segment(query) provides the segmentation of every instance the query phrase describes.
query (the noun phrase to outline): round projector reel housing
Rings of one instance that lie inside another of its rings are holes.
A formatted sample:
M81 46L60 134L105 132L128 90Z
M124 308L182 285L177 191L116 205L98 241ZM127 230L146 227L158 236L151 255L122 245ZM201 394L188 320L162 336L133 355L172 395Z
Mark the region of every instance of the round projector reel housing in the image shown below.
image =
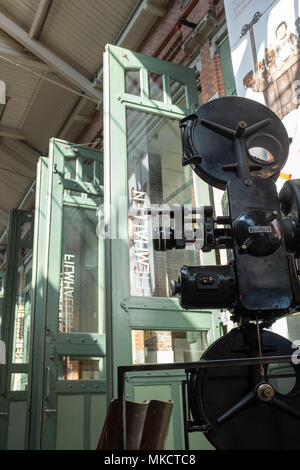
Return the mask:
M188 122L183 131L184 158L182 163L186 164L190 163L194 171L204 180L211 185L224 190L228 181L232 180L237 177L237 172L227 167L236 163L234 145L233 140L218 133L204 125L202 121L209 121L233 130L237 129L239 123L246 123L248 128L262 121L269 120L266 124L248 137L244 137L249 164L254 166L260 165L261 169L251 170L252 177L277 179L287 159L289 150L289 139L285 127L277 115L267 107L255 101L238 97L225 97L208 102L202 106L192 115L186 119Z
M259 366L234 366L218 368L199 369L196 374L192 374L189 385L189 401L193 417L196 423L200 425L205 424L209 429L205 436L215 448L225 450L294 450L300 448L298 432L300 424L300 366L289 363L283 364L265 365L265 381L261 381ZM258 356L245 339L245 335L249 333L250 324L247 332L241 328L236 328L209 347L201 358L208 361L222 359L234 359ZM295 349L290 341L268 330L262 330L263 355L268 356L293 355ZM239 402L253 392L253 400L249 403L236 414L223 421L222 417ZM294 416L276 405L275 400L288 407L299 416ZM253 327L253 338L256 334Z

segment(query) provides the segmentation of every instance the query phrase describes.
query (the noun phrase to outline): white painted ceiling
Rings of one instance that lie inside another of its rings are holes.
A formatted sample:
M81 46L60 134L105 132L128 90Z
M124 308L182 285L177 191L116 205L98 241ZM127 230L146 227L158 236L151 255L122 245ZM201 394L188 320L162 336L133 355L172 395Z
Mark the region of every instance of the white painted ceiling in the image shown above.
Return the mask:
M163 15L169 0L12 0L0 0L0 79L6 83L6 105L0 105L0 245L5 245L6 238L2 236L7 227L10 208L18 208L36 176L36 164L41 155L47 156L49 138L56 137L71 141L76 141L96 110L97 104L101 106L102 97L101 80L96 80L102 65L102 54L107 43L116 44L136 49L159 17ZM32 209L34 202L34 192L22 209Z

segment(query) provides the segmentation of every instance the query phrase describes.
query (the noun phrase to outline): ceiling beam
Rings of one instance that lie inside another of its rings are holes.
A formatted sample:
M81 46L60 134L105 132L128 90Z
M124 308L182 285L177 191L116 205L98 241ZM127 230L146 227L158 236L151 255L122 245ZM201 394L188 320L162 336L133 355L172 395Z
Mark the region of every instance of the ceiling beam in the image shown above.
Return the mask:
M165 8L163 8L153 3L152 1L146 0L145 5L145 7L144 7L147 12L151 13L156 16L163 17L165 16L167 9Z
M0 137L7 137L12 139L21 140L26 140L26 136L19 130L18 129L0 126Z
M40 71L51 71L52 67L45 63L38 60L31 54L25 53L23 48L15 41L10 41L15 43L16 47L12 47L7 44L2 43L0 35L0 56L8 59L15 63L22 64L20 65L26 66L31 69L36 69Z
M18 185L17 181L23 179L22 177L26 178L26 180L31 179L35 176L36 172L36 159L32 158L31 159L23 158L22 154L14 149L8 146L4 142L0 141L0 149L1 161L0 166L1 172L1 176L8 175L14 175L16 187Z
M65 139L65 138L67 134L70 130L74 122L75 116L81 113L85 106L86 102L87 101L83 99L79 99L73 109L70 116L69 117L59 132L57 137L60 139Z
M39 158L42 154L42 152L38 150L33 148L30 143L19 140L7 138L2 138L0 144L1 145L3 144L14 152L14 158L19 159L27 165L35 165Z
M5 224L3 225L8 225L9 220L7 215L6 217L4 214L4 210L2 209L0 209L0 223Z
M40 59L52 66L53 69L75 86L88 95L100 101L102 100L102 93L93 86L92 82L85 77L59 57L47 48L34 39L31 39L28 33L21 28L15 23L2 13L0 13L0 29L5 32L14 39L21 44L32 53Z
M87 124L91 123L92 119L92 116L87 116L79 114L76 114L74 117L74 121L77 122L85 124Z
M29 32L29 36L31 39L39 37L40 34L47 18L50 8L51 8L52 0L40 0L40 2L35 16L31 27Z

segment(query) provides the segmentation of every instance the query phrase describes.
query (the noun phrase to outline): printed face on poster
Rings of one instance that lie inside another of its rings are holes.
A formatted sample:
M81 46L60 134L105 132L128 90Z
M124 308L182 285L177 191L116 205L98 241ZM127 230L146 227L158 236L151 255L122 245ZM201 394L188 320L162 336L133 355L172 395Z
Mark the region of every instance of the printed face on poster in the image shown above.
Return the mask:
M300 53L300 0L225 0L225 7L232 58L238 96L249 98L266 105L276 113L282 120L292 141L290 148L289 158L281 173L277 186L279 190L287 179L300 178Z

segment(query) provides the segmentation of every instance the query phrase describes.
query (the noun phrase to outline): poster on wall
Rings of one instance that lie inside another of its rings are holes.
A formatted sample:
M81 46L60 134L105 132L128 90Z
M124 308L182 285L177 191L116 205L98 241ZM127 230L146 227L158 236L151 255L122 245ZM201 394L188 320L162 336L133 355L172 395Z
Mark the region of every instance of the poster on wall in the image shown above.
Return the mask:
M292 141L290 148L289 158L281 173L277 183L279 191L287 179L300 178L300 38L300 0L225 0L225 8L232 59L237 91L237 95L255 100L266 105L276 113L282 120Z

